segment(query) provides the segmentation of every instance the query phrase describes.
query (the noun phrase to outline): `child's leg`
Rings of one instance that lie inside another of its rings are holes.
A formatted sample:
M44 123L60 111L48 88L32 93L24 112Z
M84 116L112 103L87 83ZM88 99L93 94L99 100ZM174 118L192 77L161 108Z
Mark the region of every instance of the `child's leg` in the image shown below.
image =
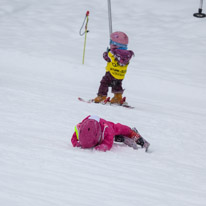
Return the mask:
M94 100L95 103L99 103L105 100L107 96L108 90L109 85L110 87L111 81L110 74L109 72L105 72L107 73L105 74L100 82L100 84L97 96Z
M133 131L131 135L131 138L134 138L136 143L142 147L143 149L143 146L146 150L147 151L150 145L150 143L148 142L141 136L136 128L132 128L132 132Z
M115 133L115 135L120 135L130 137L132 133L132 132L131 128L125 125L118 123L114 124L116 123L113 123L113 129Z
M100 82L100 84L98 92L98 96L107 96L109 84L108 83L108 78L106 74L105 73L105 77L104 75L102 79Z
M122 98L123 89L122 86L122 80L120 80L114 79L112 83L112 93L114 93L114 97L111 99L111 103L121 104Z
M100 86L98 91L98 95L103 95L101 96L105 95L107 96L108 91L108 87L112 86L113 88L113 80L115 80L115 78L108 72L107 71L100 82Z
M113 124L113 128L115 132L115 135L119 135L124 136L131 139L133 139L135 143L139 145L147 151L150 145L150 143L148 142L141 136L136 128L132 128L132 129L129 127L125 125L118 123L117 124ZM129 143L133 142L128 139L126 141Z
M112 82L111 87L112 85L112 93L115 93L113 94L117 93L121 93L122 94L124 90L123 91L122 84L122 80L114 79Z

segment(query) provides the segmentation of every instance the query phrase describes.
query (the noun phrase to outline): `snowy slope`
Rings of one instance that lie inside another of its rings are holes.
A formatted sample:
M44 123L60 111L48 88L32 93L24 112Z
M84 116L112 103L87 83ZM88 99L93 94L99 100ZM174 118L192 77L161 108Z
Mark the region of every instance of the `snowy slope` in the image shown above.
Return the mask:
M130 39L129 48L135 52L135 56L132 60L123 84L129 104L135 106L135 110L78 102L77 97L81 96L87 99L95 97L99 86L99 82L104 74L105 63L102 58L102 54L108 45L109 37L107 14L107 1L41 0L1 0L0 13L0 156L0 205L9 206L37 206L66 205L79 206L84 205L117 206L157 206L204 206L206 201L206 165L205 161L206 153L205 127L206 123L206 72L205 68L206 38L205 19L194 18L192 14L198 10L199 2L191 0L173 1L155 0L151 2L130 0L124 1L112 0L113 22L113 30L121 30L126 32ZM70 141L75 125L89 114L96 114L105 119L137 127L142 135L151 143L150 153L146 153L142 150L135 151L124 145L115 144L111 151L103 152L73 148ZM89 30L86 50L85 65L81 65L84 38L78 35L86 10L90 10Z

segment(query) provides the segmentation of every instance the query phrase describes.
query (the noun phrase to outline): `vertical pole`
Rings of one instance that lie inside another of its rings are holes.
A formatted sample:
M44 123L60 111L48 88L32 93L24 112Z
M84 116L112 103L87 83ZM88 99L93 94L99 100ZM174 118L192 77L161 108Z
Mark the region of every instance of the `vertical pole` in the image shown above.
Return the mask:
M200 6L198 12L201 14L202 13L203 1L204 0L200 0Z
M84 43L83 55L82 64L84 64L85 52L86 44L87 32L85 32L85 36Z
M200 0L200 5L198 11L198 13L194 13L193 16L196 17L201 18L205 18L206 16L206 14L204 13L202 13L203 1L204 0Z
M86 14L86 18L85 31L85 35L84 44L83 55L82 64L84 64L85 52L86 44L87 34L88 32L87 27L89 19L88 15L89 17L89 11L87 11Z
M108 0L108 13L109 27L109 39L110 37L110 36L112 32L112 19L111 6L111 0Z
M202 9L203 5L203 0L200 0L200 9Z

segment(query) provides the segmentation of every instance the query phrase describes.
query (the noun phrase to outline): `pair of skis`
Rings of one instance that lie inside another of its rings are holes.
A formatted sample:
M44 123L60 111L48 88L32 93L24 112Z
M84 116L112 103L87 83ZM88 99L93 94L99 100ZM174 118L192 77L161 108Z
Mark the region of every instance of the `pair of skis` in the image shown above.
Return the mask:
M120 104L112 104L110 101L110 97L108 97L103 101L100 103L103 105L112 105L119 106L131 109L134 109L134 107L129 105L128 104L126 101L126 97L123 97L123 98ZM89 103L95 103L94 100L95 99L92 99L86 100L80 97L78 97L78 100L82 102Z

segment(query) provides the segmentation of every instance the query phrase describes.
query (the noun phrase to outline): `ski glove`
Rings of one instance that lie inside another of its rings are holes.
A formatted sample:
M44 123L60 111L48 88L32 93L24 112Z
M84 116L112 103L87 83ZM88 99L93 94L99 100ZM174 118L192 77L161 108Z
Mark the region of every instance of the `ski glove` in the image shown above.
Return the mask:
M103 53L103 57L107 62L111 62L111 60L108 56L108 51Z
M101 144L95 147L96 150L107 152L105 151L109 150L108 146L105 144Z

